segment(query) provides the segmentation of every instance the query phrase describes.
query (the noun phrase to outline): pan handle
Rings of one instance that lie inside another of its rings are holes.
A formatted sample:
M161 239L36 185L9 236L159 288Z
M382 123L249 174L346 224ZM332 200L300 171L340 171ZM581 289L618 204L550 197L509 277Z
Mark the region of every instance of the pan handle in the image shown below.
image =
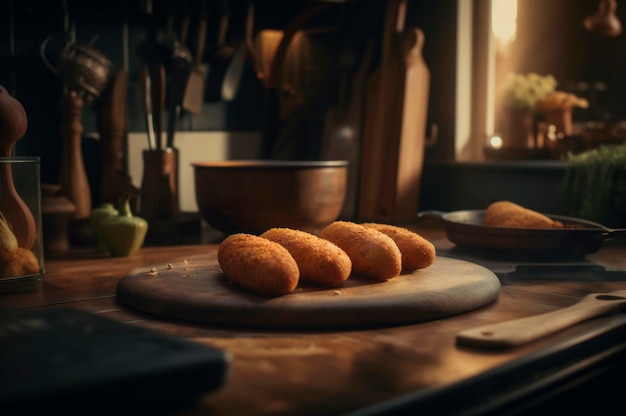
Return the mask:
M443 219L443 217L446 213L446 212L434 210L425 210L427 211L422 211L417 214L418 219L419 218L426 218L439 219Z
M603 239L606 241L613 240L622 237L626 236L626 228L620 228L618 229L610 229L606 230L608 231L605 238Z

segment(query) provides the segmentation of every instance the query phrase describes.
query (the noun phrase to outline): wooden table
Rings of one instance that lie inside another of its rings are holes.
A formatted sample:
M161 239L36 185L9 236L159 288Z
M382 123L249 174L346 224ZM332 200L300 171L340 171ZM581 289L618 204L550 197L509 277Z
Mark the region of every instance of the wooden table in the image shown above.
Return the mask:
M501 414L527 407L535 412L592 409L599 414L624 414L626 400L619 383L607 382L609 378L626 370L626 316L616 315L595 319L523 347L505 351L488 351L457 346L454 338L460 330L489 323L546 312L573 304L589 293L626 289L626 280L620 272L626 271L626 245L608 244L599 252L588 256L589 261L603 266L613 278L568 280L567 276L546 280L505 280L497 302L466 314L419 324L368 330L316 331L265 330L207 326L161 319L134 311L116 302L116 283L134 268L174 258L216 251L217 244L146 247L128 258L112 258L100 256L90 249L78 250L66 256L46 259L46 275L41 289L35 292L0 296L0 302L20 308L35 309L72 307L181 337L229 351L233 358L227 382L220 390L204 395L196 406L183 414L241 415L274 415L397 414L402 409L421 414L485 414L491 411ZM440 226L427 221L411 226L434 243L441 252L452 247Z

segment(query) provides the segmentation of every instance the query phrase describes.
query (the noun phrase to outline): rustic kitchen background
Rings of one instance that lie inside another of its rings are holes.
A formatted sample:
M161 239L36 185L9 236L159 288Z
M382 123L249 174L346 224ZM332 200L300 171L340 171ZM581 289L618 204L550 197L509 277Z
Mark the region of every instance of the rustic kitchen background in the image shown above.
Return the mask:
M201 64L209 64L219 42L219 24L224 5L223 1L154 1L16 0L3 3L1 16L0 83L22 102L30 119L27 134L16 146L15 154L41 156L42 183L56 183L59 177L61 146L59 100L62 94L62 81L43 64L41 46L51 36L71 31L79 42L89 43L110 58L116 71L123 67L128 68L128 86L126 123L128 146L146 146L146 125L140 98L139 73L141 67L159 58L168 60L171 49L167 34L169 17L175 35L179 36L185 17L190 18L186 41L190 51L195 52L198 21L204 6L208 17L205 52ZM297 121L291 133L299 138L294 158L311 159L319 157L326 114L341 101L342 85L354 77L363 61L370 43L374 52L369 63L370 70L378 65L385 0L283 2L276 0L259 0L254 3L253 34L258 48L260 35L263 31L283 31L305 10L317 4L325 4L328 8L305 22L301 28L309 34L302 54L290 54L291 70L284 77L297 86L306 106L306 117ZM618 125L625 116L621 101L626 89L623 79L626 50L624 36L609 39L591 36L582 26L582 18L597 9L597 1L523 0L518 13L515 70L555 74L561 88L588 96L592 104L589 109L575 113L576 121L607 121ZM459 4L456 0L409 0L406 15L406 26L420 27L425 35L423 57L430 70L430 91L428 99L428 126L438 126L437 140L426 149L424 179L420 204L422 208L460 208L452 205L462 203L466 209L483 203L489 196L470 191L469 176L460 179L454 172L463 172L463 166L455 163L456 80ZM230 101L204 99L200 113L196 115L183 111L176 128L180 132L207 132L207 141L214 137L209 133L224 133L231 138L226 157L250 154L249 147L259 144L250 138L264 129L263 84L249 71L244 73L239 93ZM99 169L98 100L86 103L81 119L84 129L82 149L95 205L99 203ZM228 0L228 27L224 41L236 50L244 32L248 2L243 0ZM502 165L479 175L485 189L502 183ZM531 169L515 173L514 181L533 180L529 186L545 184L543 175L534 180ZM443 189L458 191L468 200L451 200ZM551 171L550 187L557 184L563 170ZM46 52L53 59L57 40L49 42ZM484 7L484 1L475 1L473 8ZM616 10L622 21L626 7ZM443 181L450 181L448 188L440 186ZM516 188L507 182L506 189ZM256 49L257 57L264 52Z
M41 156L42 183L55 183L58 177L61 149L59 100L63 91L60 78L43 64L40 47L49 37L69 30L74 33L78 42L91 44L110 59L116 72L123 67L128 67L127 131L146 133L138 80L140 67L158 60L169 63L171 50L167 33L168 17L173 17L174 36L179 35L183 19L188 18L187 44L191 52L195 51L196 36L201 7L206 7L208 19L204 64L209 64L219 40L219 24L225 2L229 15L225 44L236 50L244 32L247 2L242 0L216 1L141 1L119 2L89 1L11 1L3 13L0 82L23 103L29 118L29 127L26 135L17 145L16 154ZM303 25L310 33L306 50L299 56L293 57L294 67L292 77L298 83L307 106L306 137L300 138L305 145L295 156L299 158L317 158L324 116L328 108L336 102L340 84L357 70L368 42L378 43L384 11L384 1L336 2ZM194 115L184 111L177 125L178 131L237 132L260 132L262 128L262 113L263 86L250 70L244 74L238 94L230 102L206 98L200 114ZM410 3L406 18L407 24L421 26L427 33L442 32L436 45L430 38L426 42L424 53L433 65L453 68L454 48L441 48L442 43L453 41L453 32L443 28L454 25L454 8L444 7L435 1ZM315 2L258 1L255 5L253 31L256 40L263 31L284 30L297 15ZM84 105L81 121L84 127L83 154L97 204L98 146L98 99ZM45 52L52 62L62 43L62 38L49 41ZM452 94L451 88L437 88L438 93L433 95L435 103L442 98L442 93ZM433 73L434 84L452 85L439 79L441 75ZM148 140L140 138L142 147ZM213 82L210 74L205 82ZM375 65L375 55L370 64Z

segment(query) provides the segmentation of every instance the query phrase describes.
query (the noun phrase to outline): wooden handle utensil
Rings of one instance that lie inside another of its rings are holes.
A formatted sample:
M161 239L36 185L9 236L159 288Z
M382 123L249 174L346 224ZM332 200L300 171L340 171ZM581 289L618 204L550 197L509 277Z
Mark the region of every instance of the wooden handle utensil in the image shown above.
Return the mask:
M620 310L626 306L626 289L609 293L596 293L587 295L579 302L571 306L551 312L504 322L482 326L462 331L457 336L457 343L463 345L482 348L498 349L515 347L523 345L570 327L586 320Z

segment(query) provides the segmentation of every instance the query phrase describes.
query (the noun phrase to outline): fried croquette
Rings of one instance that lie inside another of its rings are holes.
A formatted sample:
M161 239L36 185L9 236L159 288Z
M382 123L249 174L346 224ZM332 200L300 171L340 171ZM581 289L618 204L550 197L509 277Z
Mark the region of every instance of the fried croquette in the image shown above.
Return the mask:
M394 241L390 237L379 231L354 222L344 221L335 221L324 228L319 236L330 241L345 251L352 262L352 269L354 273L382 281L388 280L398 276L402 269L402 258L400 250Z
M259 236L281 244L292 255L298 265L300 272L300 280L319 285L335 287L340 285L347 280L351 273L352 263L346 252L330 241L304 231L287 228L272 228Z
M484 220L484 225L494 226L528 228L563 228L563 224L559 221L555 221L540 213L523 207L510 201L498 201L489 205L485 211Z
M382 232L392 238L398 247L402 255L402 269L405 271L413 271L425 268L429 266L435 261L436 253L435 246L429 241L420 235L405 228L392 225L376 223L363 223L364 226L375 229Z
M264 295L283 295L294 291L298 283L300 273L297 263L290 253L282 245L252 234L237 233L229 236L220 243L218 250L218 262L226 276L234 283L240 286Z
M33 252L27 249L18 246L16 249L11 251L4 249L0 249L0 278L13 277L35 274L41 272L41 268L37 259Z

